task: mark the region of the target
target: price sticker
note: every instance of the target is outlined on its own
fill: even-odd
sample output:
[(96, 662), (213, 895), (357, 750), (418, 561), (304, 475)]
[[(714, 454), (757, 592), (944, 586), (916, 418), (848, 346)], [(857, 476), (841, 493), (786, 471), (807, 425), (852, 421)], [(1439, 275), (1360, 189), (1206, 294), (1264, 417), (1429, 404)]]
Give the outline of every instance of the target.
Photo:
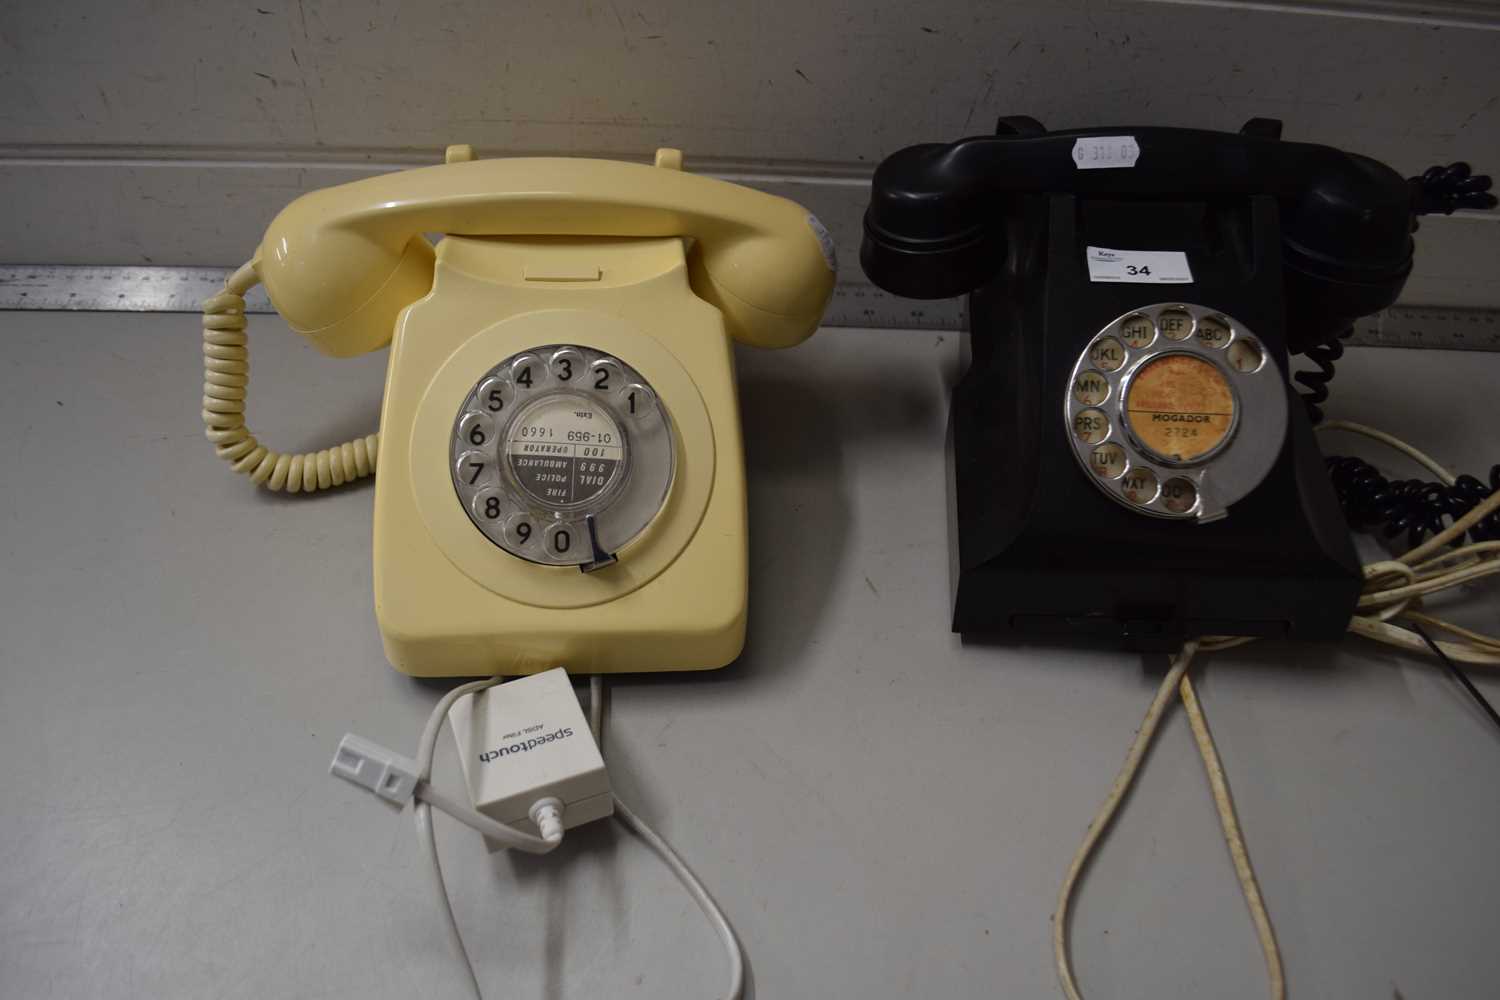
[(1133, 168), (1140, 155), (1139, 145), (1133, 136), (1085, 136), (1076, 139), (1072, 151), (1072, 157), (1078, 170)]

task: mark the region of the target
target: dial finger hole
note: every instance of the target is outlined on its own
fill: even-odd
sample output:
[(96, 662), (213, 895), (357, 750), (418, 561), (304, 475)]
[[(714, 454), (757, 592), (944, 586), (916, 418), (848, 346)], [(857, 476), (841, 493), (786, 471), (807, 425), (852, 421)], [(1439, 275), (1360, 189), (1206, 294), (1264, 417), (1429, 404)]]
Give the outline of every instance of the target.
[(1090, 454), (1090, 469), (1101, 478), (1113, 480), (1119, 478), (1127, 469), (1127, 460), (1125, 451), (1119, 444), (1107, 443), (1095, 447)]
[(464, 415), (458, 426), (458, 435), (464, 444), (475, 449), (481, 448), (489, 444), (493, 436), (493, 422), (487, 414), (478, 412), (469, 412)]
[(589, 387), (598, 392), (611, 393), (618, 392), (627, 383), (621, 365), (612, 358), (599, 358), (590, 367), (590, 378)]
[(549, 373), (553, 379), (562, 384), (569, 384), (581, 379), (584, 373), (585, 363), (584, 355), (576, 348), (564, 347), (554, 352), (549, 359), (548, 367)]
[(1091, 363), (1105, 371), (1111, 372), (1116, 371), (1125, 363), (1125, 352), (1120, 342), (1114, 338), (1106, 336), (1098, 339), (1091, 345), (1088, 356)]
[(1158, 481), (1155, 474), (1148, 468), (1132, 468), (1120, 481), (1121, 494), (1130, 502), (1142, 506), (1147, 505), (1156, 499), (1159, 490)]
[(1199, 319), (1195, 336), (1199, 343), (1207, 347), (1215, 349), (1222, 349), (1230, 343), (1231, 337), (1231, 328), (1222, 318), (1213, 316), (1205, 316)]
[(1107, 380), (1099, 371), (1087, 370), (1078, 375), (1074, 382), (1073, 391), (1074, 399), (1079, 403), (1090, 406), (1100, 404), (1108, 397), (1110, 388)]
[(1102, 410), (1092, 408), (1081, 411), (1074, 416), (1073, 421), (1074, 432), (1078, 439), (1089, 444), (1095, 444), (1104, 440), (1108, 435), (1110, 428), (1108, 417)]
[(494, 481), (496, 465), (493, 454), (471, 450), (463, 453), (455, 463), (454, 474), (456, 479), (462, 486), (470, 488), (482, 488)]
[(1171, 340), (1180, 341), (1187, 339), (1193, 333), (1193, 317), (1186, 309), (1171, 308), (1163, 310), (1158, 317), (1158, 325), (1163, 336)]
[(1196, 504), (1197, 496), (1196, 488), (1191, 480), (1179, 477), (1167, 480), (1161, 490), (1163, 505), (1168, 511), (1177, 514), (1185, 514), (1190, 512)]
[(647, 416), (655, 412), (657, 399), (654, 392), (648, 387), (639, 383), (630, 383), (623, 388), (621, 397), (625, 411), (628, 415), (634, 418), (639, 418)]
[(477, 403), (484, 410), (494, 415), (500, 414), (514, 401), (514, 390), (508, 380), (498, 376), (492, 376), (483, 380), (476, 394)]
[(527, 353), (516, 357), (510, 366), (511, 380), (517, 392), (530, 391), (545, 385), (548, 380), (547, 367), (537, 355)]
[(1260, 368), (1264, 360), (1264, 353), (1256, 341), (1249, 337), (1238, 337), (1230, 344), (1227, 350), (1227, 357), (1230, 364), (1238, 373), (1253, 373)]
[(512, 546), (522, 550), (536, 547), (538, 543), (539, 529), (536, 520), (529, 515), (518, 511), (504, 521), (504, 535), (506, 539)]
[(574, 558), (582, 549), (579, 543), (584, 542), (583, 528), (571, 522), (558, 522), (548, 526), (544, 533), (544, 542), (547, 553), (556, 558)]
[(1139, 349), (1147, 347), (1154, 341), (1156, 334), (1155, 325), (1149, 317), (1139, 314), (1128, 317), (1120, 323), (1120, 336), (1130, 348)]
[(499, 488), (489, 487), (476, 494), (470, 505), (476, 519), (485, 525), (498, 525), (508, 511), (507, 498)]

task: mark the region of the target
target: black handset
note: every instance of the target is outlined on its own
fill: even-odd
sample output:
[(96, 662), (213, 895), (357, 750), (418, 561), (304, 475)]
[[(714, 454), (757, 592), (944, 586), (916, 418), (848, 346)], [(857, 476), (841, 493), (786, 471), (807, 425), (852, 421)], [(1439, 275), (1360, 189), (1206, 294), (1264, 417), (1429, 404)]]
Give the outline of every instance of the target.
[(888, 157), (876, 170), (860, 259), (870, 280), (896, 294), (926, 299), (970, 293), (969, 367), (955, 390), (951, 413), (954, 630), (966, 633), (1050, 634), (1163, 650), (1202, 634), (1336, 638), (1344, 633), (1360, 589), (1359, 564), (1304, 409), (1288, 384), (1288, 355), (1334, 338), (1355, 319), (1394, 302), (1413, 264), (1413, 187), (1385, 164), (1327, 147), (1279, 140), (1280, 123), (1256, 118), (1239, 134), (1168, 128), (1114, 128), (1048, 132), (1031, 118), (1009, 118), (995, 135), (910, 147)]
[(907, 147), (885, 159), (875, 173), (860, 260), (867, 274), (880, 287), (911, 298), (940, 298), (966, 293), (989, 281), (1003, 266), (1007, 255), (1006, 220), (1026, 197), (1069, 194), (1080, 200), (1172, 200), (1212, 206), (1266, 195), (1276, 202), (1292, 336), (1287, 348), (1295, 352), (1335, 335), (1355, 319), (1391, 305), (1410, 273), (1413, 251), (1411, 186), (1400, 174), (1376, 160), (1319, 145), (1281, 141), (1279, 122), (1254, 118), (1240, 134), (1162, 127), (1048, 131), (1029, 118), (1001, 120), (1002, 134)]

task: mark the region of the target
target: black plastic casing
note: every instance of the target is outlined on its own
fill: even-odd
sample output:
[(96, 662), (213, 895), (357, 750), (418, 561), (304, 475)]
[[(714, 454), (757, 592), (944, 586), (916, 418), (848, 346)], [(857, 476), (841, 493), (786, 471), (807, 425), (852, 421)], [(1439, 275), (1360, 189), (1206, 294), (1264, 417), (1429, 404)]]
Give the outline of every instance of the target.
[[(1359, 563), (1303, 408), (1288, 387), (1288, 428), (1280, 456), (1267, 477), (1220, 521), (1204, 524), (1154, 518), (1127, 509), (1102, 493), (1078, 465), (1067, 437), (1063, 396), (1073, 367), (1096, 334), (1113, 319), (1141, 306), (1181, 300), (1217, 309), (1250, 328), (1284, 372), (1289, 371), (1279, 202), (1272, 195), (1228, 195), (1183, 199), (1049, 194), (1018, 199), (1005, 219), (1005, 265), (970, 295), (969, 368), (954, 391), (950, 423), (953, 630), (971, 635), (1026, 635), (1168, 652), (1189, 638), (1217, 634), (1331, 640), (1344, 635), (1361, 586)], [(1195, 282), (1185, 285), (1090, 283), (1084, 258), (1087, 246), (1186, 251)]]

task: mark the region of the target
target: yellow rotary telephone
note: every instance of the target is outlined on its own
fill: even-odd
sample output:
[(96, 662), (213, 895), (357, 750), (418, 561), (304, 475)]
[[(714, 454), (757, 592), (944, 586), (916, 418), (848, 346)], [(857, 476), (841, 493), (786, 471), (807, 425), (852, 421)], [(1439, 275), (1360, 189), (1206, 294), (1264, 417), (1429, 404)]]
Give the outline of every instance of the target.
[[(747, 525), (742, 446), (730, 338), (762, 347), (790, 347), (813, 333), (833, 288), (835, 265), (830, 237), (813, 215), (789, 200), (682, 171), (680, 152), (660, 149), (654, 165), (554, 157), (475, 161), (467, 147), (452, 147), (446, 164), (381, 176), (307, 194), (281, 211), (255, 254), (204, 307), (205, 423), (220, 456), (267, 489), (313, 492), (375, 472), (374, 583), (376, 612), (388, 658), (400, 671), (421, 676), (531, 673), (562, 663), (583, 673), (713, 668), (733, 660), (743, 646), (747, 593)], [(262, 446), (243, 423), (248, 367), (243, 295), (259, 281), (287, 323), (327, 355), (345, 357), (391, 345), (380, 433), (309, 455), (285, 455)], [(423, 233), (445, 234), (435, 249)]]

